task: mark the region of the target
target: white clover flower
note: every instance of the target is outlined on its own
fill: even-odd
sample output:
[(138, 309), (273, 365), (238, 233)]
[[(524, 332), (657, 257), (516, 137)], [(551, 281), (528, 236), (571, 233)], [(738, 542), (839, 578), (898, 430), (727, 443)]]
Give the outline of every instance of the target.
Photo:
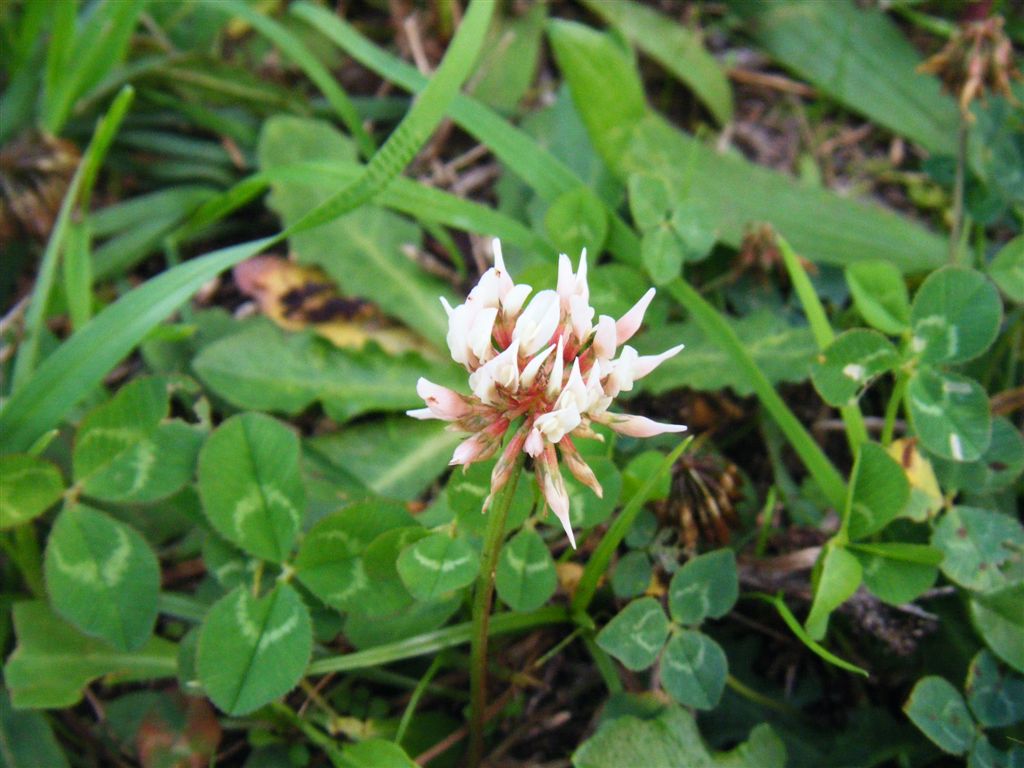
[(547, 503), (562, 524), (573, 548), (575, 542), (569, 519), (569, 496), (558, 464), (559, 454), (572, 475), (601, 497), (601, 486), (573, 443), (574, 438), (601, 438), (590, 426), (595, 421), (627, 436), (642, 437), (686, 430), (685, 426), (657, 423), (645, 417), (607, 412), (614, 397), (684, 348), (681, 344), (659, 355), (642, 356), (625, 343), (638, 331), (655, 291), (652, 287), (618, 322), (604, 314), (593, 324), (595, 310), (590, 306), (585, 249), (574, 274), (567, 256), (560, 255), (556, 290), (541, 290), (527, 303), (532, 287), (514, 283), (504, 264), (498, 240), (494, 241), (495, 266), (485, 272), (462, 305), (453, 308), (442, 300), (450, 320), (447, 341), (453, 359), (467, 368), (472, 395), (462, 395), (421, 378), (416, 389), (428, 407), (407, 412), (413, 418), (448, 420), (451, 429), (471, 433), (455, 450), (450, 464), (463, 466), (495, 456), (514, 421), (521, 420), (505, 445), (492, 474), (490, 495), (485, 505), (509, 479), (521, 451), (532, 457), (537, 481)]

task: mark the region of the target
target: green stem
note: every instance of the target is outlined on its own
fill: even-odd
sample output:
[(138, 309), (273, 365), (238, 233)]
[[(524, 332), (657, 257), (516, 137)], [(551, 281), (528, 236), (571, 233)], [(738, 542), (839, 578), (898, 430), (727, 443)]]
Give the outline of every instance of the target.
[(716, 310), (689, 284), (678, 278), (667, 285), (668, 290), (688, 311), (707, 336), (725, 350), (734, 364), (744, 375), (751, 388), (782, 431), (813, 478), (835, 509), (840, 510), (845, 506), (846, 486), (842, 476), (779, 395), (723, 316)]
[(909, 378), (905, 372), (901, 371), (897, 374), (894, 386), (887, 405), (884, 418), (883, 430), (881, 434), (880, 441), (883, 447), (888, 447), (891, 443), (893, 438), (896, 418)]
[(604, 575), (618, 546), (628, 533), (654, 486), (662, 475), (668, 472), (693, 438), (687, 438), (666, 457), (656, 471), (647, 477), (644, 483), (634, 494), (604, 535), (585, 567), (571, 604), (571, 613), (581, 621), (585, 621), (584, 617), (596, 590), (599, 579)]
[(953, 195), (952, 225), (950, 234), (949, 251), (949, 262), (953, 264), (957, 263), (964, 217), (964, 195), (966, 156), (968, 132), (968, 118), (962, 111), (959, 118), (956, 166)]
[(621, 693), (624, 689), (622, 682), (615, 664), (607, 653), (597, 645), (593, 632), (588, 632), (583, 637), (584, 643), (592, 657), (596, 667), (610, 694)]
[(334, 767), (339, 768), (349, 764), (344, 758), (334, 739), (301, 717), (285, 704), (281, 702), (275, 702), (270, 705), (273, 712), (301, 732), (304, 736), (323, 750)]
[[(834, 340), (835, 334), (828, 320), (827, 315), (806, 271), (790, 245), (781, 235), (776, 235), (781, 254), (795, 291), (801, 303), (819, 350), (824, 351)], [(855, 404), (840, 406), (840, 414), (846, 428), (846, 435), (852, 453), (856, 454), (860, 445), (868, 439), (867, 429), (859, 405)]]
[(470, 662), (470, 720), (469, 765), (474, 767), (480, 764), (483, 751), (483, 732), (486, 703), (486, 671), (488, 632), (494, 587), (494, 579), (499, 552), (505, 535), (505, 525), (521, 472), (524, 454), (520, 453), (508, 482), (499, 492), (488, 515), (481, 560), (481, 565), (474, 593), (472, 612), (472, 628)]

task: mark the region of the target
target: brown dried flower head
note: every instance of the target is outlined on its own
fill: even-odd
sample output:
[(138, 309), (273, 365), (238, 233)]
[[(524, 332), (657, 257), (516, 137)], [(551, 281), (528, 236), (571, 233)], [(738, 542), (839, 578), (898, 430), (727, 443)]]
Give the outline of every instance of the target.
[(946, 89), (958, 99), (960, 108), (965, 117), (970, 118), (970, 105), (976, 98), (983, 98), (988, 92), (1000, 94), (1013, 101), (1010, 81), (1021, 77), (1020, 71), (1015, 67), (1012, 44), (1004, 29), (1004, 19), (1000, 16), (992, 16), (986, 19), (966, 21), (940, 51), (919, 66), (919, 71), (936, 75), (941, 79)]

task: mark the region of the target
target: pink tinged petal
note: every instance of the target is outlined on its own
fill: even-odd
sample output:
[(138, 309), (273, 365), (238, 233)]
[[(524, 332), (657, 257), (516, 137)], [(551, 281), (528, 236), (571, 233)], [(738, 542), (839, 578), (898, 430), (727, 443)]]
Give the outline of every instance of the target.
[(592, 470), (579, 453), (569, 437), (565, 437), (558, 443), (558, 447), (565, 462), (570, 471), (577, 480), (591, 489), (599, 498), (603, 498), (603, 490)]
[(586, 305), (589, 301), (589, 289), (587, 281), (587, 270), (586, 249), (584, 248), (581, 253), (577, 272), (573, 274), (570, 261), (564, 253), (559, 256), (558, 277), (556, 288), (564, 307), (568, 308), (572, 297), (578, 297)]
[(529, 432), (524, 445), (524, 449), (526, 453), (535, 458), (541, 454), (544, 450), (544, 443), (542, 433), (534, 426)]
[(554, 447), (549, 445), (546, 449), (542, 458), (537, 461), (536, 470), (539, 486), (548, 505), (561, 523), (570, 541), (571, 546), (575, 549), (576, 545), (572, 530), (569, 512), (569, 499), (564, 480), (558, 468)]
[(680, 344), (658, 355), (640, 356), (637, 358), (633, 366), (633, 381), (637, 380), (649, 374), (663, 362), (673, 357), (684, 349), (685, 345)]
[(440, 301), (441, 302), (446, 313), (446, 316), (450, 318), (453, 312), (453, 309), (450, 304), (444, 296), (439, 297)]
[(617, 345), (617, 339), (616, 324), (613, 318), (607, 315), (600, 315), (593, 338), (592, 347), (595, 355), (598, 360), (610, 360), (614, 355), (615, 349)]
[(618, 433), (631, 437), (644, 438), (666, 433), (676, 433), (684, 431), (688, 428), (683, 425), (665, 424), (656, 422), (646, 417), (635, 415), (606, 413), (593, 419), (605, 424)]
[(558, 294), (550, 290), (544, 290), (537, 293), (518, 317), (513, 332), (513, 338), (520, 338), (522, 345), (521, 351), (525, 355), (533, 355), (550, 342), (560, 322), (561, 310)]
[(503, 450), (492, 472), (490, 491), (483, 508), (486, 512), (491, 500), (510, 479), (513, 471), (516, 467), (516, 460), (526, 441), (529, 430), (528, 425), (524, 423), (514, 434)]
[(470, 406), (461, 395), (450, 389), (433, 383), (422, 377), (417, 381), (417, 393), (423, 399), (434, 418), (446, 420), (457, 420), (469, 414), (471, 410)]
[(466, 439), (457, 446), (450, 461), (450, 465), (468, 465), (479, 460), (488, 447), (489, 442), (482, 433), (477, 433)]
[(546, 389), (546, 394), (550, 397), (555, 397), (561, 392), (564, 372), (564, 341), (560, 338), (558, 342), (557, 350), (547, 384)]
[(640, 328), (644, 315), (656, 292), (654, 288), (650, 288), (644, 295), (629, 311), (616, 322), (617, 344), (622, 344), (629, 340)]
[(441, 418), (434, 413), (430, 408), (420, 408), (422, 409), (407, 410), (405, 415), (421, 420), (436, 419)]
[(551, 353), (555, 349), (554, 345), (550, 345), (532, 358), (523, 370), (520, 376), (520, 385), (521, 389), (528, 389), (532, 386), (541, 367)]

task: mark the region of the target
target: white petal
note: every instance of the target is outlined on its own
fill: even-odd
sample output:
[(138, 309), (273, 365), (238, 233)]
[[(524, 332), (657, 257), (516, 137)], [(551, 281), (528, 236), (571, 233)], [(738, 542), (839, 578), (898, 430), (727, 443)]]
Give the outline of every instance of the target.
[(555, 345), (550, 345), (533, 357), (522, 371), (520, 378), (520, 386), (525, 389), (531, 387), (541, 367), (547, 358), (555, 348)]
[(622, 344), (629, 340), (639, 329), (642, 323), (644, 315), (655, 294), (655, 289), (651, 287), (629, 311), (616, 322), (617, 338), (617, 343)]

